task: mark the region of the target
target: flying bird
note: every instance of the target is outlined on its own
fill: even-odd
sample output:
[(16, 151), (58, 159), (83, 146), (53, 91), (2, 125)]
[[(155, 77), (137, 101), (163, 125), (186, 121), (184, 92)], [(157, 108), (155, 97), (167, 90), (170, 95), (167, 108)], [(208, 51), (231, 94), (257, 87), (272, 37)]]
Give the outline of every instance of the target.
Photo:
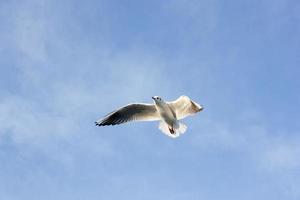
[(187, 96), (180, 96), (177, 100), (170, 102), (166, 102), (160, 96), (155, 96), (151, 98), (154, 100), (154, 104), (135, 103), (124, 106), (110, 113), (103, 118), (99, 119), (94, 123), (98, 126), (116, 125), (124, 123), (131, 121), (160, 121), (159, 125), (159, 129), (164, 133), (170, 137), (175, 138), (182, 134), (187, 130), (187, 126), (178, 121), (186, 117), (194, 114), (203, 110), (203, 106), (200, 105), (193, 101)]

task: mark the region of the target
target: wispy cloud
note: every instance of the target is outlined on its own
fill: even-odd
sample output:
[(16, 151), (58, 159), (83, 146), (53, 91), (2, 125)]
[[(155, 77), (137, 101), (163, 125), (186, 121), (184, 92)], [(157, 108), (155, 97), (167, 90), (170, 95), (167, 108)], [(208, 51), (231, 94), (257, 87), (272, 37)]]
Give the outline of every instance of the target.
[[(15, 7), (15, 12), (6, 14), (13, 22), (10, 26), (11, 35), (9, 43), (11, 48), (20, 53), (20, 58), (17, 62), (18, 75), (14, 78), (19, 87), (18, 93), (12, 93), (1, 99), (0, 106), (1, 113), (0, 122), (1, 136), (9, 134), (16, 143), (26, 143), (40, 148), (39, 143), (56, 138), (62, 139), (79, 134), (87, 128), (93, 126), (93, 121), (115, 108), (127, 102), (138, 101), (150, 101), (150, 97), (159, 93), (167, 96), (171, 83), (165, 79), (165, 60), (152, 52), (147, 52), (138, 48), (115, 51), (109, 43), (100, 43), (97, 47), (93, 44), (78, 41), (76, 45), (69, 44), (68, 34), (58, 34), (69, 30), (67, 26), (63, 31), (61, 25), (68, 22), (63, 19), (59, 22), (53, 23), (53, 18), (45, 14), (47, 6), (53, 6), (47, 2), (33, 2), (21, 4)], [(79, 38), (84, 36), (77, 33)]]
[[(296, 188), (299, 183), (299, 173), (297, 173), (300, 167), (299, 149), (300, 143), (300, 138), (297, 133), (292, 133), (287, 130), (282, 130), (274, 131), (265, 123), (265, 119), (260, 116), (258, 112), (249, 111), (249, 114), (244, 114), (238, 119), (242, 120), (225, 120), (221, 122), (217, 120), (207, 116), (199, 122), (196, 126), (192, 127), (190, 131), (192, 134), (190, 141), (192, 145), (196, 146), (204, 152), (228, 152), (241, 154), (253, 168), (253, 169), (259, 173), (262, 179), (271, 179), (280, 192), (291, 198), (297, 198), (300, 194)], [(246, 116), (247, 120), (242, 122)]]
[[(255, 172), (277, 188), (283, 196), (296, 199), (300, 195), (297, 189), (299, 184), (300, 150), (300, 139), (296, 133), (282, 127), (276, 131), (267, 123), (269, 119), (262, 115), (262, 111), (243, 107), (246, 103), (237, 105), (229, 104), (232, 100), (239, 103), (250, 98), (243, 89), (250, 87), (254, 81), (240, 88), (246, 75), (254, 69), (243, 69), (238, 61), (241, 49), (221, 42), (215, 46), (226, 45), (225, 50), (217, 48), (218, 53), (233, 50), (234, 55), (227, 60), (227, 52), (220, 56), (210, 55), (212, 44), (224, 35), (218, 35), (218, 24), (229, 19), (220, 19), (220, 5), (215, 1), (168, 1), (160, 4), (160, 15), (151, 17), (154, 36), (150, 35), (136, 34), (148, 42), (133, 39), (134, 35), (123, 44), (116, 42), (127, 38), (112, 31), (126, 20), (118, 22), (118, 13), (109, 11), (115, 5), (105, 6), (111, 1), (102, 1), (96, 8), (92, 2), (76, 4), (69, 1), (63, 1), (61, 6), (57, 6), (54, 1), (1, 2), (0, 21), (4, 28), (0, 28), (1, 51), (7, 56), (0, 58), (11, 64), (1, 66), (1, 75), (14, 68), (13, 85), (1, 85), (0, 112), (0, 160), (2, 168), (0, 186), (0, 197), (8, 199), (18, 199), (15, 188), (23, 195), (32, 196), (32, 190), (27, 191), (30, 184), (43, 196), (51, 191), (55, 195), (59, 193), (68, 197), (78, 195), (85, 198), (89, 191), (91, 197), (98, 197), (100, 192), (106, 197), (116, 189), (116, 196), (135, 194), (137, 189), (139, 197), (150, 193), (156, 197), (170, 197), (169, 193), (174, 192), (173, 197), (205, 197), (205, 189), (198, 189), (206, 186), (208, 192), (217, 191), (215, 184), (228, 189), (214, 178), (212, 187), (206, 185), (215, 171), (211, 173), (202, 168), (202, 160), (210, 164), (208, 159), (199, 160), (199, 152), (206, 155), (214, 151), (227, 157), (238, 153), (237, 162), (241, 160), (249, 164), (247, 170)], [(161, 95), (169, 100), (185, 94), (205, 105), (205, 111), (195, 117), (187, 119), (188, 131), (181, 139), (170, 141), (158, 132), (156, 124), (138, 124), (104, 129), (94, 128), (93, 121), (118, 107), (130, 102), (151, 102), (150, 96)], [(270, 17), (286, 10), (281, 8), (281, 2), (271, 12)], [(232, 171), (238, 170), (241, 165), (237, 164)], [(253, 87), (250, 92), (254, 93), (258, 88)], [(152, 41), (161, 42), (151, 46)], [(122, 9), (128, 9), (125, 5), (121, 4)], [(233, 188), (237, 192), (243, 193), (239, 189)], [(282, 2), (284, 8), (288, 7)]]
[[(256, 119), (255, 121), (247, 120), (247, 124), (240, 121), (232, 120), (230, 122), (226, 120), (222, 122), (212, 119), (204, 119), (195, 127), (193, 127), (193, 131), (198, 129), (203, 131), (194, 135), (192, 141), (204, 148), (212, 148), (219, 149), (219, 148), (232, 151), (239, 151), (244, 153), (250, 155), (259, 166), (271, 171), (276, 169), (281, 170), (297, 169), (300, 164), (300, 159), (298, 158), (300, 139), (295, 133), (291, 133), (287, 130), (273, 131), (264, 123), (264, 119), (260, 118), (259, 122), (255, 122), (260, 117), (256, 115)], [(243, 119), (242, 115), (240, 119)], [(247, 119), (253, 118), (251, 117)]]

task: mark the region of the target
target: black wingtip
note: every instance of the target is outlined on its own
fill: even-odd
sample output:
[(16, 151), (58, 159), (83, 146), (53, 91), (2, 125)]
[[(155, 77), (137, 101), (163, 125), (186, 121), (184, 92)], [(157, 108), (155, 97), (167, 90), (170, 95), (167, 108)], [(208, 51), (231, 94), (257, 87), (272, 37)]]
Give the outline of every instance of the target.
[(97, 122), (95, 122), (95, 126), (99, 126), (101, 125)]

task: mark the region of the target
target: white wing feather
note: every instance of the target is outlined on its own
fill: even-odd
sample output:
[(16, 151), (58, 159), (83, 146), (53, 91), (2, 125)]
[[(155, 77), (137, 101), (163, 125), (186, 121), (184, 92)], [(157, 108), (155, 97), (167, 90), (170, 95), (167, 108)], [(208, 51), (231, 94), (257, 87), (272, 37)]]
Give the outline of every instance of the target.
[(168, 102), (168, 105), (175, 111), (177, 119), (182, 119), (190, 115), (192, 115), (203, 110), (203, 107), (198, 104), (190, 99), (190, 98), (186, 96), (182, 96), (177, 99), (177, 100), (170, 102)]

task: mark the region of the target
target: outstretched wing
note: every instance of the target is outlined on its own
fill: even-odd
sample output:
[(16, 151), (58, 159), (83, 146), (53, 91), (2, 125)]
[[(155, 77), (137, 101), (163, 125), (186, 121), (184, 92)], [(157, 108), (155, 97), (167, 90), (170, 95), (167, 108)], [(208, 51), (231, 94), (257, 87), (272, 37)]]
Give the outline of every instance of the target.
[(114, 125), (125, 123), (131, 121), (152, 121), (159, 120), (160, 116), (156, 109), (155, 105), (151, 104), (130, 104), (128, 105), (123, 107), (109, 114), (103, 118), (96, 121), (95, 124), (99, 126)]
[(203, 110), (203, 107), (198, 104), (190, 99), (190, 98), (186, 96), (182, 96), (177, 99), (177, 100), (170, 102), (168, 102), (168, 105), (175, 111), (177, 119), (182, 119), (190, 115), (192, 115)]

